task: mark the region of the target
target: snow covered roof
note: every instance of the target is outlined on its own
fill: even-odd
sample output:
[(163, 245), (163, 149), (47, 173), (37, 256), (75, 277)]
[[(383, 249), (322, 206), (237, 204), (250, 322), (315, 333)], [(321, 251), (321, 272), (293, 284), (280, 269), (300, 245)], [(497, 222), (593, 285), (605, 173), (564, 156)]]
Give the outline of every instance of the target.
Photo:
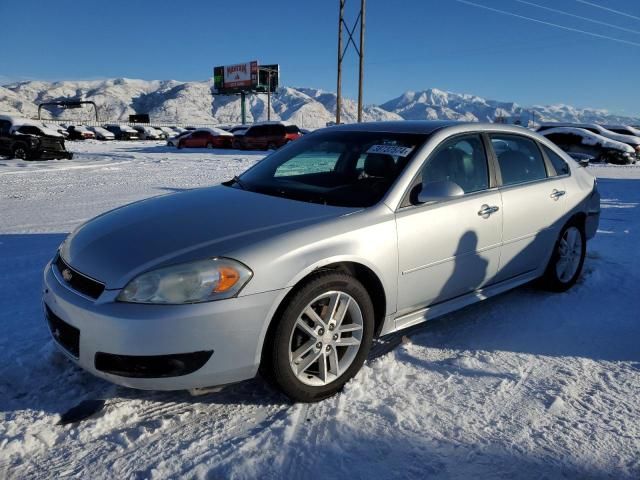
[(603, 127), (610, 130), (615, 129), (621, 129), (628, 132), (631, 135), (640, 137), (640, 129), (631, 126), (625, 125), (603, 125)]
[(11, 131), (14, 132), (18, 129), (23, 126), (33, 126), (39, 128), (45, 135), (62, 138), (64, 136), (55, 130), (46, 126), (41, 122), (8, 115), (0, 115), (0, 119), (9, 121), (12, 123), (12, 127)]
[(629, 135), (620, 134), (607, 129), (602, 126), (597, 124), (585, 123), (584, 124), (578, 123), (547, 122), (546, 122), (541, 123), (541, 127), (569, 127), (580, 128), (590, 130), (596, 130), (598, 134), (607, 138), (628, 144), (635, 145), (640, 145), (640, 137), (629, 134)]
[(229, 132), (219, 128), (213, 127), (209, 127), (211, 128), (202, 128), (195, 131), (206, 131), (210, 133), (214, 136), (233, 136), (233, 134)]
[(537, 132), (545, 137), (552, 134), (565, 133), (573, 134), (582, 137), (582, 143), (586, 145), (599, 145), (606, 148), (609, 148), (631, 153), (634, 153), (634, 149), (629, 145), (625, 143), (610, 139), (582, 128), (570, 127), (556, 127)]

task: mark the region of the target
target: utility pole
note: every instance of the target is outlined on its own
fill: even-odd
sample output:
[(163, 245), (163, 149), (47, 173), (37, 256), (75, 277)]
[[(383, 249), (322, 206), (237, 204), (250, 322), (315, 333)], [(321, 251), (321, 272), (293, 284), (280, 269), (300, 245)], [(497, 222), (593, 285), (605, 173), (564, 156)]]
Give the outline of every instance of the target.
[(240, 96), (241, 94), (241, 121), (242, 125), (246, 125), (246, 109), (245, 105), (246, 95), (245, 91), (241, 91)]
[[(344, 20), (344, 8), (347, 0), (339, 0), (340, 4), (339, 15), (338, 40), (337, 85), (336, 116), (336, 122), (338, 125), (341, 121), (341, 112), (342, 100), (341, 96), (342, 90), (342, 62), (347, 50), (351, 44), (359, 57), (358, 105), (358, 110), (357, 114), (358, 122), (362, 122), (363, 96), (364, 59), (365, 12), (366, 0), (360, 0), (360, 11), (351, 29)], [(359, 22), (360, 29), (359, 44), (357, 45), (353, 37)], [(343, 49), (343, 25), (348, 35), (345, 47)]]
[(360, 23), (360, 38), (359, 61), (359, 73), (358, 96), (358, 113), (357, 119), (358, 123), (362, 122), (363, 98), (364, 54), (364, 42), (365, 20), (365, 14), (366, 0), (361, 0)]
[(268, 70), (268, 78), (267, 107), (267, 121), (271, 120), (270, 114), (271, 106), (271, 70)]
[(337, 75), (337, 88), (336, 111), (336, 123), (339, 124), (341, 123), (341, 97), (342, 75), (342, 56), (343, 58), (342, 49), (342, 31), (345, 0), (340, 0), (339, 17), (338, 40), (338, 52)]

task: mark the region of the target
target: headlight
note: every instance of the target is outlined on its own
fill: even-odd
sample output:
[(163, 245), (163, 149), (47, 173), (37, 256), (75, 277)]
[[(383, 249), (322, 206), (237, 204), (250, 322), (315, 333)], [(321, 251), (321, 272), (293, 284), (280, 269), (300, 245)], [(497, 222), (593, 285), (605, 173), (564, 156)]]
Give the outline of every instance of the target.
[(166, 267), (144, 273), (130, 281), (117, 297), (117, 301), (135, 303), (170, 304), (183, 304), (204, 302), (234, 297), (252, 277), (252, 271), (242, 264), (234, 260), (223, 258), (214, 258)]

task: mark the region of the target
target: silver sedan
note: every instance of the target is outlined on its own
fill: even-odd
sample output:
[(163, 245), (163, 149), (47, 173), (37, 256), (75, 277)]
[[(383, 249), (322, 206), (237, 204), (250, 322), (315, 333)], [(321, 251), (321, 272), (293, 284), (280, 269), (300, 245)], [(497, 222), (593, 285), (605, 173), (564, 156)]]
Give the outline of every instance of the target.
[(374, 337), (389, 334), (535, 280), (552, 291), (565, 291), (579, 278), (585, 257), (586, 242), (596, 234), (601, 204), (594, 177), (543, 136), (519, 127), (471, 123), (406, 121), (337, 126), (310, 133), (265, 158), (240, 176), (222, 185), (152, 198), (110, 211), (84, 224), (68, 236), (44, 272), (44, 308), (51, 333), (63, 352), (85, 369), (115, 383), (135, 388), (170, 390), (223, 385), (254, 377), (260, 371), (294, 401), (315, 401), (336, 393), (363, 366)]

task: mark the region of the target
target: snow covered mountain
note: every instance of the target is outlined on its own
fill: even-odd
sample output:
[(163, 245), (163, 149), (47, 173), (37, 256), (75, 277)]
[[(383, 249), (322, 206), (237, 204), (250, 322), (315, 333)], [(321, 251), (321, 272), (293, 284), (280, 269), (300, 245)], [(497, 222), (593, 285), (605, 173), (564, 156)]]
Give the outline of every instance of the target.
[[(71, 81), (53, 82), (29, 81), (0, 86), (0, 112), (32, 117), (37, 115), (37, 106), (40, 102), (65, 99), (92, 100), (97, 104), (101, 121), (126, 120), (131, 113), (149, 113), (153, 121), (189, 123), (235, 123), (240, 121), (240, 101), (238, 96), (213, 96), (210, 82), (149, 81), (120, 78), (98, 81)], [(605, 110), (581, 109), (566, 105), (536, 106), (526, 108), (514, 103), (490, 100), (475, 95), (451, 93), (433, 88), (417, 92), (410, 91), (379, 106), (369, 105), (364, 108), (364, 121), (410, 119), (445, 119), (475, 121), (493, 121), (499, 117), (522, 121), (525, 125), (530, 120), (611, 123), (640, 123), (639, 119), (611, 115)], [(336, 94), (318, 89), (284, 87), (272, 96), (271, 118), (290, 121), (306, 128), (321, 127), (335, 118)], [(267, 120), (267, 95), (248, 96), (247, 117), (249, 122)], [(53, 109), (43, 113), (44, 117), (87, 120), (92, 113), (88, 109), (74, 110)], [(343, 100), (343, 122), (356, 121), (356, 103), (348, 98)]]

